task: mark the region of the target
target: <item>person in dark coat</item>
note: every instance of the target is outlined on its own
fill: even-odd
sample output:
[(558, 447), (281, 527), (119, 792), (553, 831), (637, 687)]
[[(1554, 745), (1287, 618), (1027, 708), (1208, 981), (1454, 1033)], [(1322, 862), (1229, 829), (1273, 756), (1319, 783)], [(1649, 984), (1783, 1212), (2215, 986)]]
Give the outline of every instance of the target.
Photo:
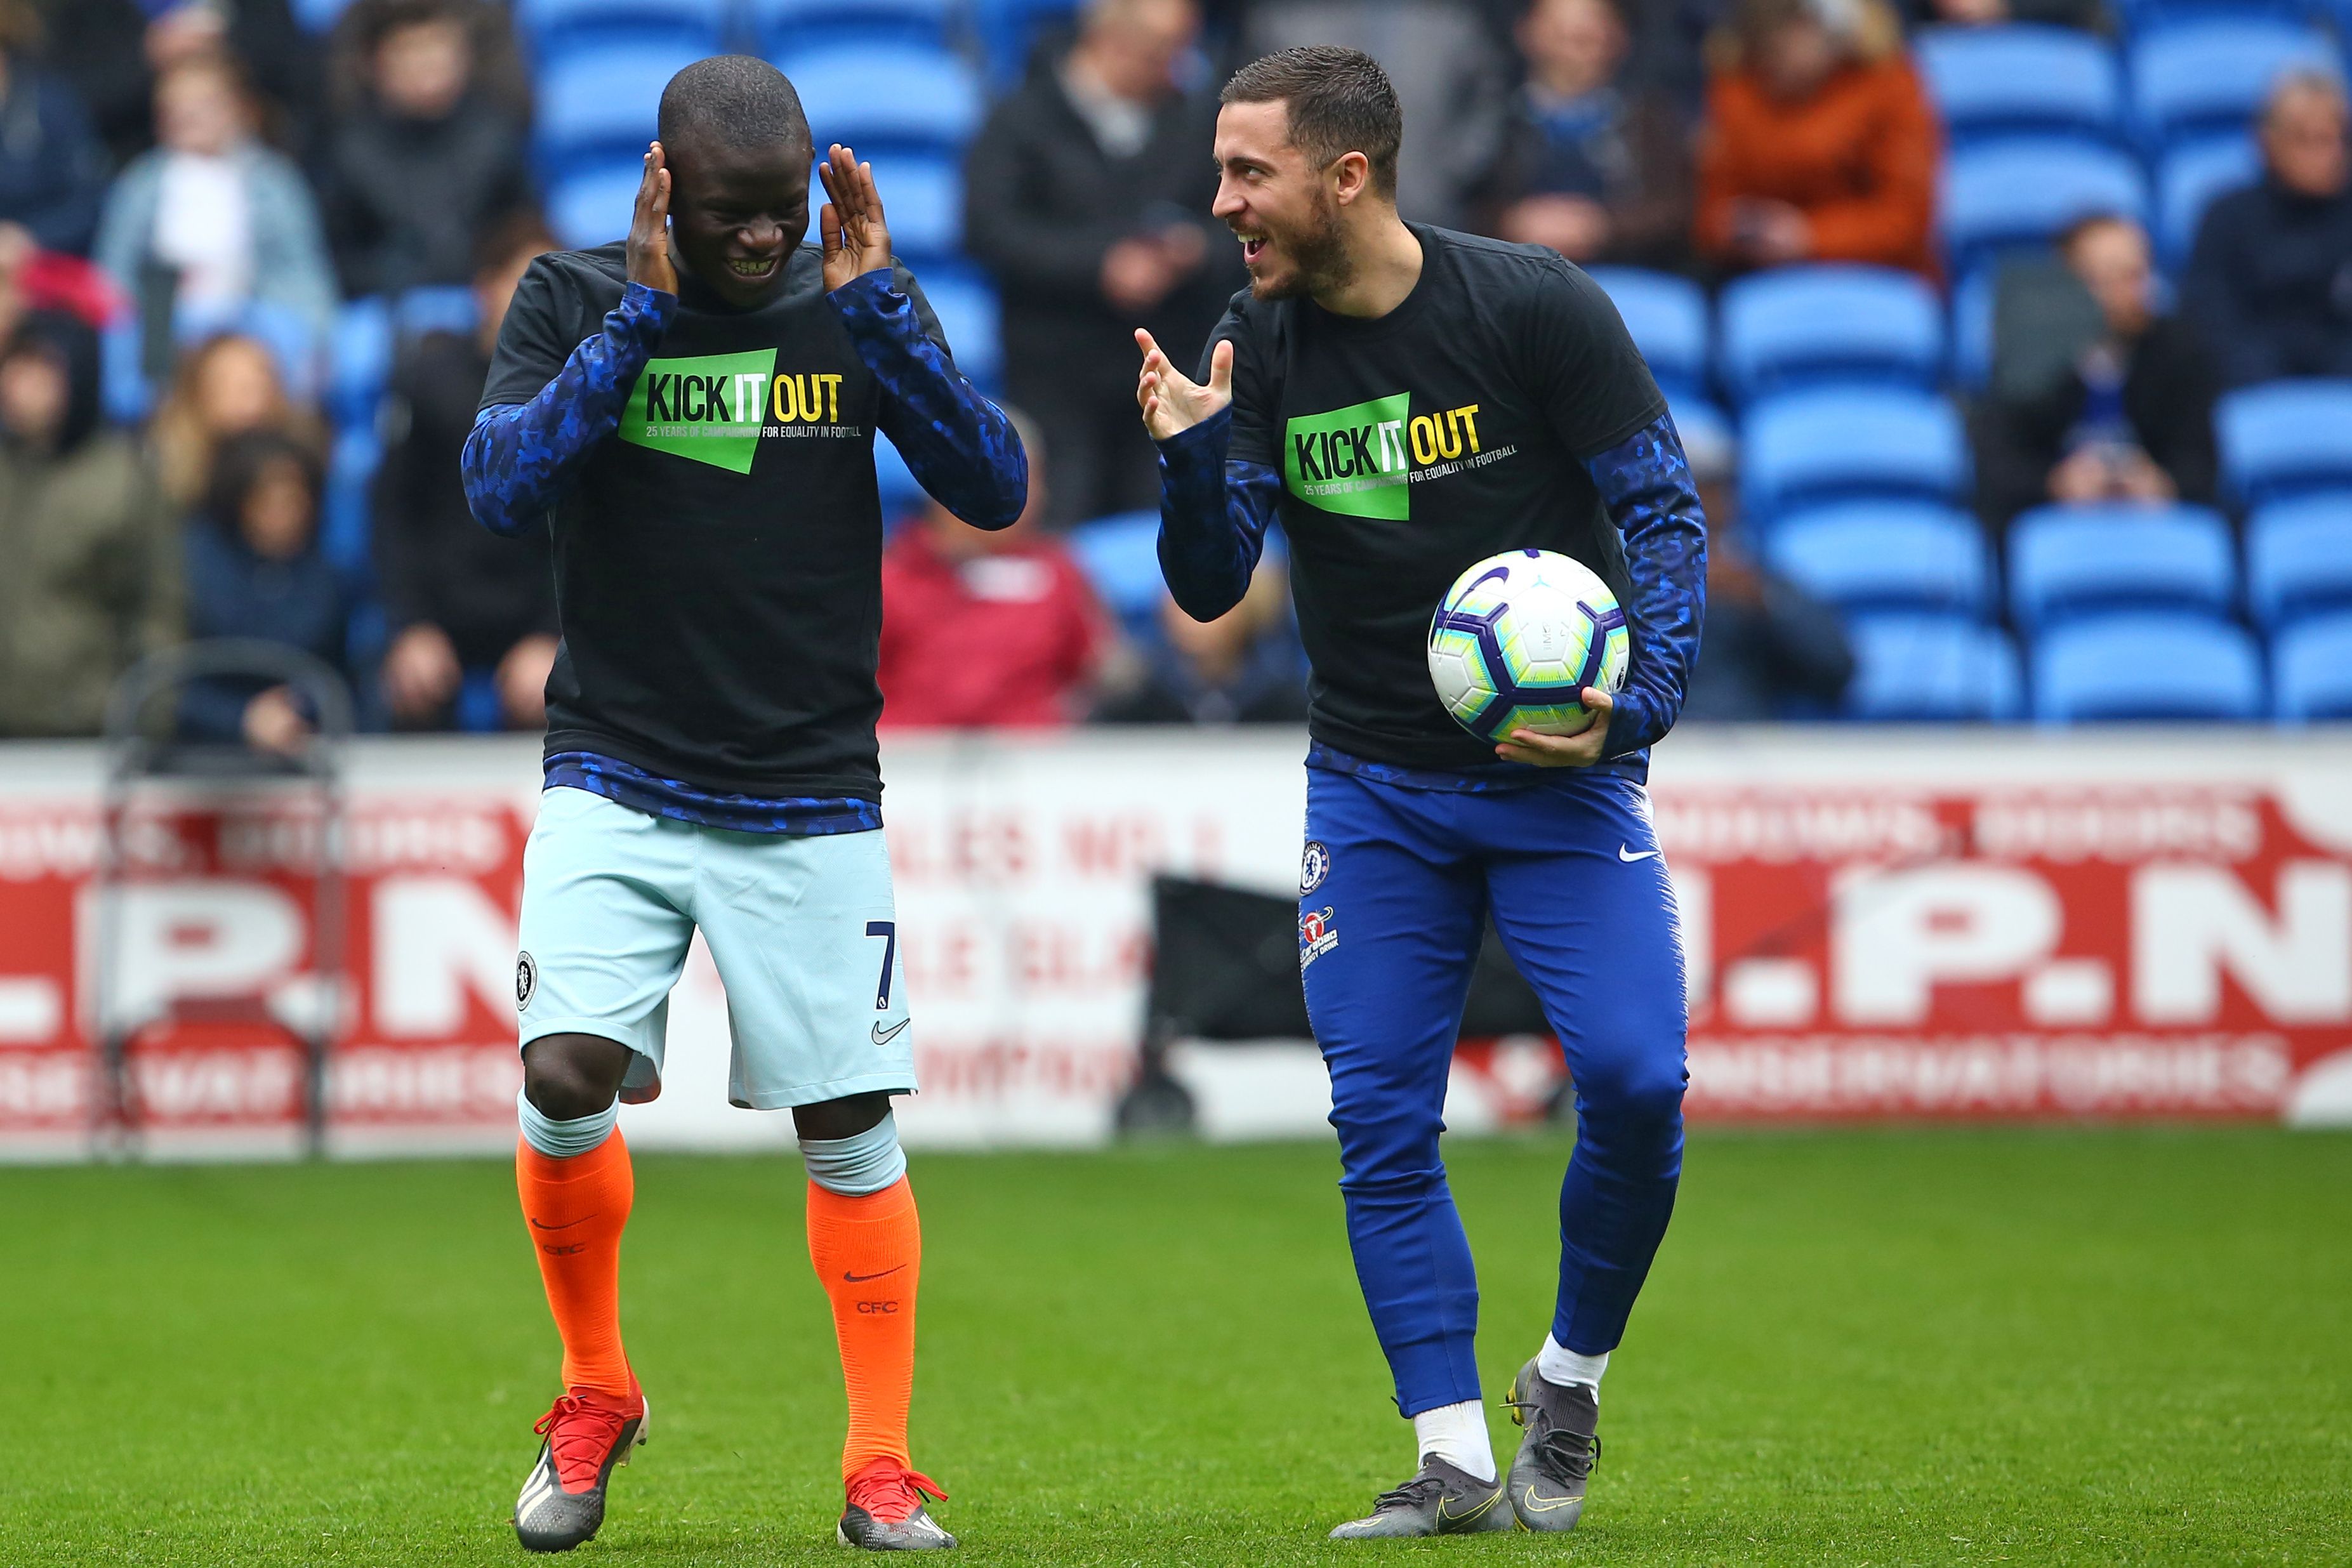
[(1210, 155), (1216, 106), (1213, 94), (1180, 89), (1173, 75), (1198, 26), (1194, 0), (1093, 0), (1068, 51), (1038, 57), (1022, 87), (996, 106), (967, 156), (965, 247), (993, 274), (1003, 299), (1008, 398), (1035, 419), (1056, 458), (1050, 527), (1158, 505), (1155, 452), (1134, 414), (1134, 329), (1146, 327), (1180, 356), (1196, 352), (1242, 278), (1237, 246), (1210, 214), (1216, 181)]
[(456, 711), (468, 673), (488, 677), (498, 721), (510, 727), (535, 728), (544, 722), (544, 687), (555, 653), (558, 632), (550, 537), (543, 528), (509, 538), (492, 534), (472, 518), (463, 490), (459, 459), (488, 375), (493, 347), (513, 291), (533, 257), (558, 246), (528, 214), (496, 231), (486, 244), (474, 288), (482, 311), (474, 334), (431, 333), (414, 343), (395, 368), (383, 416), (389, 441), (373, 490), (374, 561), (391, 642), (382, 670), (385, 697), (395, 725), (404, 728), (446, 728), (462, 716)]
[(2347, 150), (2347, 108), (2344, 86), (2325, 73), (2298, 73), (2286, 78), (2272, 94), (2260, 128), (2265, 171), (2257, 183), (2218, 198), (2209, 208), (2200, 225), (2184, 289), (2184, 309), (2219, 357), (2223, 379), (2232, 387), (2284, 377), (2352, 375), (2352, 159)]
[(189, 60), (224, 53), (234, 58), (260, 99), (262, 134), (275, 145), (296, 150), (307, 145), (319, 99), (319, 53), (310, 34), (295, 21), (289, 0), (38, 0), (46, 36), (44, 57), (80, 95), (116, 167), (155, 144), (154, 88), (164, 72)]
[(81, 100), (66, 80), (41, 67), (34, 51), (39, 34), (38, 19), (28, 0), (0, 0), (0, 226), (15, 225), (43, 250), (85, 255), (97, 222), (107, 173), (106, 159)]
[[(2095, 334), (2036, 385), (1988, 399), (1978, 419), (1978, 460), (1984, 514), (1996, 528), (2028, 507), (2052, 502), (2082, 503), (2116, 500), (2210, 503), (2215, 496), (2218, 465), (2210, 415), (2220, 385), (2200, 334), (2179, 319), (2156, 313), (2151, 303), (2154, 278), (2147, 234), (2131, 219), (2106, 214), (2080, 221), (2062, 236), (2058, 248), (2066, 268), (2096, 307)], [(1997, 360), (2008, 347), (1996, 340)]]
[(1286, 573), (1272, 562), (1259, 567), (1242, 602), (1221, 617), (1200, 622), (1182, 612), (1171, 598), (1163, 598), (1156, 628), (1139, 640), (1138, 666), (1129, 680), (1098, 705), (1093, 721), (1105, 724), (1305, 725), (1307, 717), (1306, 659), (1288, 607)]

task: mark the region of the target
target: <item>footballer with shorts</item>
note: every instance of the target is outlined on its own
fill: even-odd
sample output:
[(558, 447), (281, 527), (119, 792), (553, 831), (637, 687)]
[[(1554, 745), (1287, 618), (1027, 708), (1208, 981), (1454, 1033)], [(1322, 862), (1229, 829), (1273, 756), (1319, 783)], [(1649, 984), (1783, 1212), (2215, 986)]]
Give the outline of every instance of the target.
[(514, 1515), (525, 1548), (566, 1551), (597, 1532), (612, 1468), (646, 1437), (646, 1406), (618, 1329), (618, 1260), (634, 1185), (615, 1103), (650, 1100), (660, 1089), (667, 998), (699, 928), (726, 989), (733, 1040), (730, 1098), (739, 1107), (792, 1110), (806, 1166), (808, 1249), (833, 1307), (849, 1411), (840, 1540), (876, 1550), (953, 1546), (924, 1506), (940, 1490), (911, 1468), (907, 1436), (921, 1239), (889, 1100), (917, 1088), (879, 796), (876, 737), (882, 531), (872, 435), (887, 433), (929, 493), (974, 527), (1009, 527), (1025, 505), (1027, 461), (1010, 421), (959, 372), (916, 281), (894, 262), (872, 170), (835, 145), (823, 165), (822, 246), (806, 245), (813, 139), (794, 89), (772, 66), (742, 56), (689, 65), (666, 86), (627, 242), (540, 257), (508, 313), (463, 468), (471, 509), (494, 532), (551, 529), (562, 641), (549, 683), (543, 796), (525, 854), (517, 987), (524, 1072), (517, 1169), (521, 1203), (563, 1349), (563, 1392), (536, 1428), (545, 1438)]
[[(1646, 753), (1678, 715), (1704, 613), (1705, 522), (1675, 430), (1654, 380), (1601, 288), (1556, 253), (1401, 222), (1393, 197), (1402, 115), (1377, 63), (1353, 50), (1313, 45), (1255, 60), (1225, 86), (1214, 141), (1221, 179), (1215, 210), (1240, 238), (1253, 286), (1235, 298), (1192, 381), (1143, 332), (1139, 400), (1163, 465), (1160, 561), (1179, 606), (1206, 621), (1243, 598), (1269, 525), (1280, 520), (1312, 675), (1301, 952), (1307, 1007), (1329, 1072), (1349, 1235), (1360, 1285), (1416, 1444), (1417, 1472), (1335, 1539), (1573, 1527), (1598, 1454), (1599, 1384), (1666, 1228), (1681, 1168), (1685, 1002), (1677, 915), (1645, 795)], [(1508, 1396), (1526, 1434), (1507, 1475), (1498, 1475), (1480, 1401), (1474, 1265), (1438, 1152), (1449, 1066), (1484, 922), (1489, 916), (1559, 1036), (1573, 1082), (1579, 1134), (1562, 1190), (1556, 1314)], [(1632, 659), (1622, 691), (1584, 690), (1592, 726), (1570, 737), (1517, 730), (1491, 746), (1458, 728), (1432, 689), (1424, 647), (1433, 610), (1466, 566), (1510, 549), (1550, 549), (1578, 559), (1608, 580), (1629, 615)]]

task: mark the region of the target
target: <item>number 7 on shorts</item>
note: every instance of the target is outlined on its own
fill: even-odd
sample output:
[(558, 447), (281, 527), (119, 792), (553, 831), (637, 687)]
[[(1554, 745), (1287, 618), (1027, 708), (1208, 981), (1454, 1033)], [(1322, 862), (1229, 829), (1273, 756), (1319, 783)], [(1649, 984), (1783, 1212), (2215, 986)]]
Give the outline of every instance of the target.
[(888, 1008), (896, 940), (896, 921), (869, 921), (865, 927), (865, 935), (869, 937), (883, 937), (886, 943), (877, 986), (877, 1011), (886, 1011)]

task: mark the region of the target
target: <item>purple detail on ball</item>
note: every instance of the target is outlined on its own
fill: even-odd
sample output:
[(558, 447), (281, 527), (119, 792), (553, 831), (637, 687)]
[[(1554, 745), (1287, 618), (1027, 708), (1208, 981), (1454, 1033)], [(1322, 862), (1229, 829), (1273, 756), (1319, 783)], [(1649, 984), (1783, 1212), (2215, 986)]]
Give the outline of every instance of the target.
[(1488, 580), (1498, 579), (1507, 581), (1509, 578), (1508, 567), (1496, 567), (1484, 573), (1463, 589), (1456, 598), (1464, 598)]
[[(1495, 696), (1470, 720), (1456, 719), (1482, 739), (1494, 740), (1504, 719), (1520, 706), (1557, 706), (1557, 690), (1522, 687), (1508, 674), (1496, 624), (1507, 607), (1499, 605), (1482, 614), (1472, 614), (1442, 605), (1433, 621), (1432, 636), (1444, 630), (1467, 634), (1476, 642), (1488, 681), (1495, 689)], [(1584, 674), (1570, 698), (1580, 706), (1582, 689), (1598, 683), (1598, 667), (1604, 647), (1601, 616), (1580, 601), (1579, 607), (1595, 625), (1595, 633), (1589, 641)]]
[(1527, 549), (1522, 553), (1529, 558), (1538, 558), (1542, 552), (1535, 549)]

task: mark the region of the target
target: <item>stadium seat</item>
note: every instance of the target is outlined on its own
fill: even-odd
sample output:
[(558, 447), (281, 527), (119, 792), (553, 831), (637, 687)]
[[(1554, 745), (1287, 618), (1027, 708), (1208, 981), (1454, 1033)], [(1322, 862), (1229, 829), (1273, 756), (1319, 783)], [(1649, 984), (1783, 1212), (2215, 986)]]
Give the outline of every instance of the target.
[(2136, 36), (2186, 23), (2221, 19), (2269, 18), (2312, 25), (2325, 25), (2331, 17), (2330, 0), (2110, 0), (2110, 7), (2128, 35)]
[(2043, 244), (2074, 220), (2093, 214), (2116, 213), (2146, 222), (2148, 204), (2146, 179), (2137, 160), (2121, 152), (2089, 141), (2042, 137), (2011, 139), (1985, 146), (1956, 150), (1946, 161), (1940, 212), (1943, 238), (1960, 277), (2000, 250)]
[(1951, 145), (1970, 145), (1994, 136), (2053, 132), (2084, 135), (2121, 142), (2125, 130), (2123, 81), (2116, 57), (2105, 42), (2079, 30), (2054, 26), (2021, 25), (1975, 27), (1934, 27), (1918, 36), (1915, 54), (1929, 93), (1944, 120)]
[(304, 30), (313, 34), (322, 34), (331, 32), (352, 0), (294, 0), (291, 8), (295, 20)]
[[(874, 161), (877, 185), (884, 202), (893, 249), (912, 266), (934, 259), (957, 257), (961, 253), (963, 197), (961, 168), (957, 159), (934, 153), (905, 152), (885, 154)], [(813, 164), (810, 191), (810, 238), (819, 235), (819, 213), (828, 199)]]
[(1590, 276), (1608, 294), (1658, 382), (1670, 392), (1698, 392), (1706, 387), (1710, 358), (1709, 316), (1705, 293), (1696, 283), (1676, 275), (1632, 267), (1603, 267), (1591, 269)]
[(1971, 618), (1948, 614), (1875, 614), (1858, 617), (1846, 629), (1856, 660), (1855, 674), (1844, 697), (1847, 716), (1868, 720), (1955, 721), (2008, 720), (2023, 711), (2017, 652), (2004, 632)]
[(1076, 526), (1066, 536), (1066, 541), (1102, 602), (1132, 632), (1144, 630), (1158, 613), (1165, 591), (1156, 549), (1160, 522), (1157, 511), (1135, 511), (1098, 518)]
[(1052, 26), (1067, 23), (1077, 10), (1079, 0), (971, 0), (971, 10), (992, 81), (1003, 89), (1019, 82), (1039, 35)]
[(1924, 388), (1937, 386), (1945, 359), (1941, 307), (1933, 290), (1916, 275), (1872, 266), (1797, 266), (1752, 275), (1727, 285), (1721, 297), (1718, 368), (1727, 387), (1738, 401), (1828, 381), (1886, 381)]
[(2319, 612), (2352, 610), (2352, 492), (2336, 492), (2284, 502), (2258, 510), (2246, 523), (2247, 598), (2256, 622), (2274, 629)]
[(1784, 517), (1771, 528), (1765, 552), (1771, 566), (1814, 597), (1845, 610), (1906, 609), (1949, 612), (1981, 617), (1991, 603), (1992, 569), (1982, 530), (1971, 517), (1953, 508), (1918, 502), (1854, 502)]
[(323, 492), (319, 539), (321, 554), (347, 581), (364, 584), (373, 578), (370, 486), (383, 456), (383, 446), (373, 422), (343, 427), (333, 442)]
[(2091, 617), (2052, 629), (2037, 638), (2032, 652), (2033, 716), (2044, 724), (2135, 719), (2252, 719), (2266, 712), (2262, 657), (2250, 632), (2228, 622), (2199, 613), (2141, 612)]
[(1923, 392), (1872, 387), (1820, 389), (1762, 400), (1748, 412), (1744, 427), (1743, 492), (1749, 516), (1762, 524), (1797, 506), (1852, 497), (1902, 497), (1948, 501), (1961, 496), (1970, 480), (1969, 458), (1958, 413), (1946, 399)]
[(173, 319), (173, 337), (182, 346), (190, 345), (224, 332), (235, 332), (256, 339), (269, 350), (289, 396), (299, 402), (315, 402), (322, 396), (329, 344), (322, 343), (310, 318), (290, 307), (267, 300), (248, 299), (221, 307), (194, 308), (184, 302)]
[(849, 45), (794, 51), (775, 60), (797, 88), (820, 154), (831, 141), (850, 145), (864, 157), (906, 148), (950, 152), (960, 148), (976, 129), (983, 109), (978, 77), (961, 58), (944, 50), (901, 45)]
[(585, 168), (609, 169), (623, 159), (635, 172), (655, 132), (660, 94), (672, 75), (707, 52), (688, 44), (651, 42), (635, 45), (603, 47), (568, 54), (540, 68), (536, 80), (538, 111), (535, 141), (541, 174), (551, 183)]
[(2291, 722), (2352, 719), (2352, 613), (2341, 613), (2302, 622), (2280, 633), (2273, 647), (2277, 717)]
[(877, 432), (874, 444), (877, 486), (886, 530), (922, 509), (929, 499), (898, 450), (887, 437)]
[(2242, 133), (2190, 141), (2164, 153), (2158, 173), (2156, 238), (2161, 263), (2176, 271), (2188, 261), (2205, 212), (2217, 196), (2254, 182), (2260, 172), (2260, 155), (2252, 137)]
[(632, 223), (635, 195), (642, 178), (641, 164), (632, 161), (608, 164), (605, 168), (580, 168), (551, 183), (546, 208), (551, 227), (563, 246), (587, 249), (625, 239)]
[(393, 306), (397, 332), (404, 338), (437, 331), (465, 334), (473, 332), (479, 321), (480, 305), (469, 285), (422, 286), (401, 292)]
[(2151, 149), (2166, 148), (2189, 136), (2243, 131), (2281, 74), (2302, 68), (2341, 73), (2341, 61), (2325, 35), (2292, 21), (2256, 15), (2187, 21), (2149, 30), (2129, 45), (2126, 57), (2134, 114), (2141, 135)]
[(1999, 267), (1996, 263), (1978, 267), (1961, 277), (1952, 289), (1949, 311), (1949, 340), (1953, 380), (1959, 388), (1971, 392), (1982, 391), (1990, 382), (1993, 348), (1995, 310)]
[(2352, 380), (2281, 381), (2226, 393), (2215, 410), (2215, 424), (2224, 479), (2241, 500), (2252, 505), (2323, 489), (2352, 488)]
[(918, 281), (941, 327), (959, 369), (983, 391), (993, 392), (1000, 386), (1003, 366), (1001, 312), (995, 291), (985, 279), (964, 267), (934, 266), (919, 275)]
[(2227, 615), (2236, 604), (2236, 570), (2229, 527), (2218, 514), (2198, 507), (2144, 507), (2123, 504), (2089, 507), (2045, 507), (2027, 512), (2012, 523), (2009, 538), (2008, 580), (2011, 617), (2025, 629), (2090, 612), (2129, 607), (2180, 607)]
[(329, 412), (339, 427), (373, 423), (389, 375), (394, 353), (395, 334), (392, 308), (383, 296), (373, 296), (352, 300), (341, 308), (330, 350), (331, 366), (327, 402)]
[(1719, 454), (1727, 467), (1737, 461), (1738, 439), (1730, 420), (1716, 404), (1696, 394), (1668, 390), (1669, 411), (1684, 447), (1694, 466), (1699, 465), (1707, 453)]
[(911, 44), (937, 49), (947, 47), (960, 8), (953, 0), (749, 0), (745, 8), (757, 50), (772, 57), (816, 47), (845, 44)]
[(514, 0), (513, 12), (517, 32), (541, 73), (574, 51), (645, 47), (686, 52), (689, 59), (721, 51), (727, 43), (730, 20), (730, 0)]

